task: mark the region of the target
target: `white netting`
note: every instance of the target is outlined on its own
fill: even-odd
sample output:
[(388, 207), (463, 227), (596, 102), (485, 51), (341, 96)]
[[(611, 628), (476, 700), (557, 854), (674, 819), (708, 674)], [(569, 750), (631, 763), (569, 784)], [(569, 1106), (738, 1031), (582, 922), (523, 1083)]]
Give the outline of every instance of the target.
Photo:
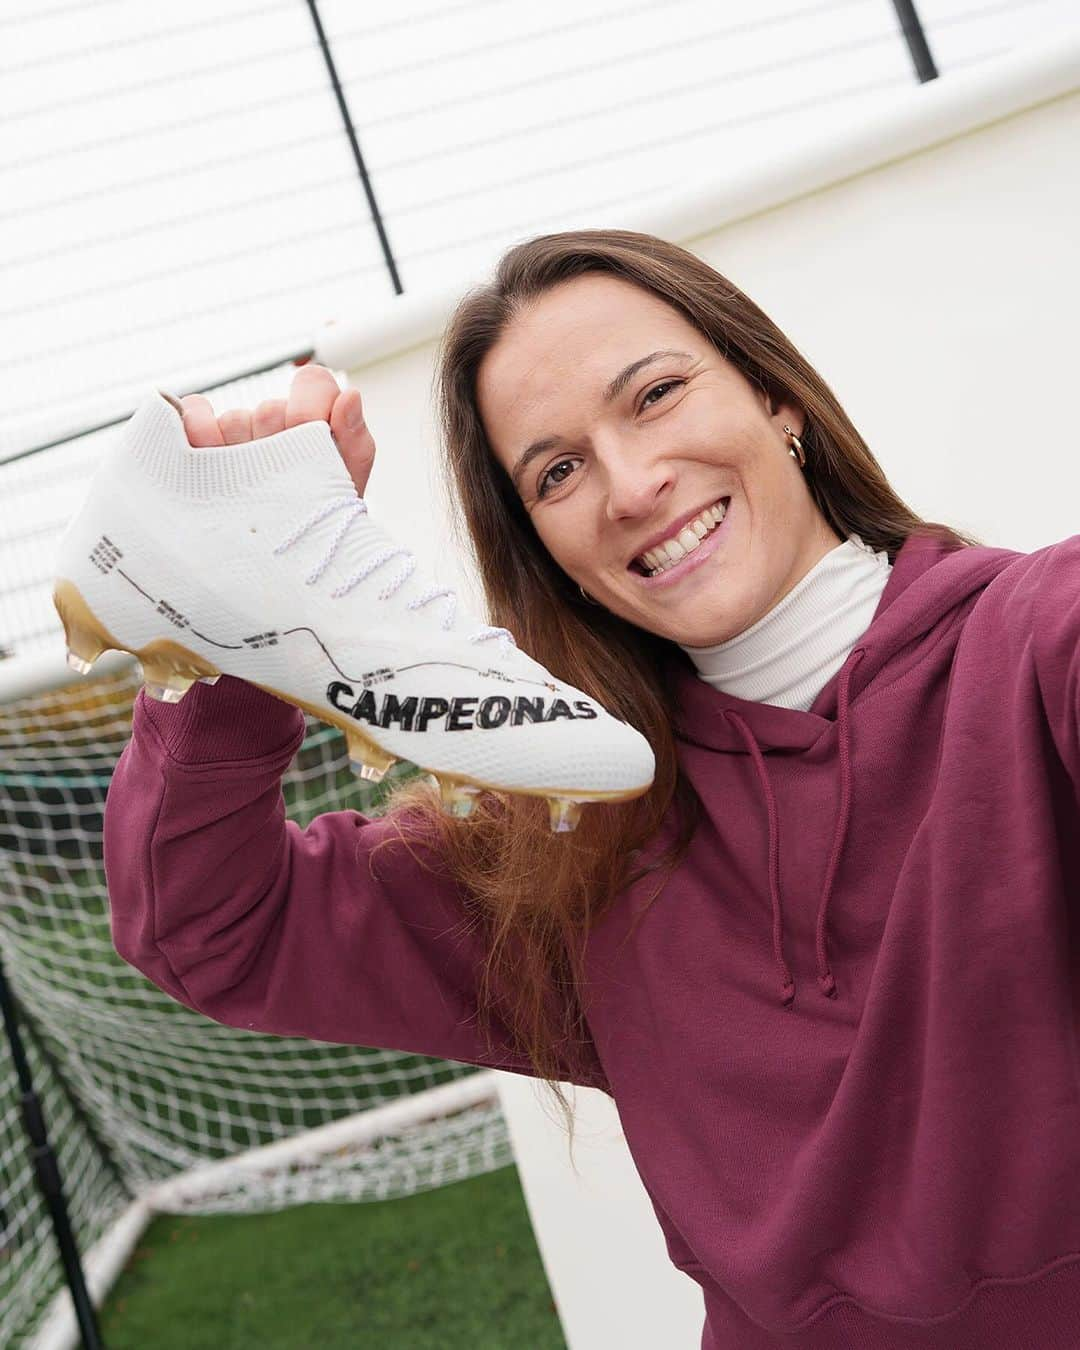
[[(397, 1052), (266, 1036), (224, 1027), (173, 1001), (117, 956), (111, 941), (102, 857), (102, 814), (111, 771), (130, 734), (132, 702), (141, 684), (140, 666), (133, 663), (118, 671), (0, 705), (0, 950), (16, 998), (51, 1141), (57, 1153), (77, 1244), (84, 1253), (120, 1215), (132, 1196), (156, 1187), (153, 1204), (168, 1212), (256, 1212), (312, 1201), (389, 1199), (482, 1173), (512, 1162), (505, 1122), (490, 1091), (450, 1104), (438, 1088), (478, 1073), (470, 1066)], [(0, 1044), (0, 1344), (18, 1344), (63, 1281), (45, 1204), (35, 1181), (7, 1042)], [(320, 811), (348, 808), (376, 815), (394, 775), (377, 786), (356, 780), (341, 733), (311, 719), (308, 736), (282, 780), (287, 813), (303, 827)], [(431, 1088), (431, 1111), (397, 1112), (390, 1106)], [(353, 1133), (325, 1129), (360, 1113)], [(265, 1147), (291, 1137), (301, 1142), (293, 1149)]]

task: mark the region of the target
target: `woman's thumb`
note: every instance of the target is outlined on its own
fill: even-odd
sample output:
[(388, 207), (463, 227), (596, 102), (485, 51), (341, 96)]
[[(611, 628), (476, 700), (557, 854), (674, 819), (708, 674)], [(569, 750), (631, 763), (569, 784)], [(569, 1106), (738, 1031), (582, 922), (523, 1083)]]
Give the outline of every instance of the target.
[(358, 390), (350, 387), (338, 395), (331, 410), (330, 425), (332, 435), (359, 495), (363, 497), (371, 470), (375, 453), (374, 440), (364, 418), (361, 397)]

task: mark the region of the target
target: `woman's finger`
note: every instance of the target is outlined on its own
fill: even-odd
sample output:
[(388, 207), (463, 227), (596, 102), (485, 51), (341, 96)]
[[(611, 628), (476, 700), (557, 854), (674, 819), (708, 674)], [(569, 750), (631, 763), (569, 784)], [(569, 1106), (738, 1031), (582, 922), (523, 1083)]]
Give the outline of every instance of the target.
[(198, 394), (184, 396), (180, 401), (183, 411), (183, 426), (190, 445), (194, 447), (223, 446), (225, 442), (211, 403), (205, 396)]
[(253, 439), (252, 426), (252, 415), (249, 410), (241, 409), (232, 409), (220, 415), (218, 422), (225, 444), (231, 445), (249, 442)]
[(359, 495), (363, 497), (371, 470), (376, 449), (373, 437), (364, 419), (361, 396), (357, 389), (351, 387), (339, 394), (330, 413), (329, 422), (332, 435)]
[(334, 375), (325, 367), (318, 365), (308, 365), (301, 368), (294, 377), (287, 400), (286, 417), (286, 427), (291, 427), (304, 422), (321, 420), (328, 421), (333, 403), (341, 391)]
[(286, 417), (287, 399), (264, 400), (255, 409), (252, 418), (253, 435), (256, 439), (274, 435), (286, 429)]

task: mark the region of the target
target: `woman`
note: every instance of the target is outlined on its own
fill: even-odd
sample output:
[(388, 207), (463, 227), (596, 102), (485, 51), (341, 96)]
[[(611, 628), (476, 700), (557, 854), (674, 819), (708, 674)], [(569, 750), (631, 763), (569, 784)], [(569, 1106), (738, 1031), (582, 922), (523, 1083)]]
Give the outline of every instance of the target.
[[(703, 1286), (707, 1315), (702, 1347), (1064, 1349), (1080, 1343), (1080, 1050), (1077, 1043), (1080, 732), (1080, 535), (1025, 556), (923, 521), (901, 501), (821, 377), (745, 294), (690, 253), (648, 235), (583, 230), (533, 239), (508, 251), (491, 285), (466, 295), (450, 322), (440, 356), (440, 404), (448, 458), (494, 623), (511, 629), (523, 649), (647, 735), (657, 759), (655, 786), (635, 803), (588, 807), (575, 835), (551, 835), (541, 801), (489, 794), (467, 822), (446, 817), (425, 782), (404, 786), (383, 818), (327, 812), (303, 831), (284, 819), (279, 780), (305, 735), (299, 710), (227, 677), (171, 706), (140, 699), (108, 799), (104, 830), (114, 938), (119, 952), (180, 1001), (230, 1026), (410, 1051), (597, 1087), (611, 1095), (675, 1263)], [(318, 369), (300, 373), (288, 402), (216, 419), (204, 401), (184, 405), (193, 444), (265, 435), (306, 416), (328, 420), (361, 494), (375, 447), (345, 422), (358, 400)]]

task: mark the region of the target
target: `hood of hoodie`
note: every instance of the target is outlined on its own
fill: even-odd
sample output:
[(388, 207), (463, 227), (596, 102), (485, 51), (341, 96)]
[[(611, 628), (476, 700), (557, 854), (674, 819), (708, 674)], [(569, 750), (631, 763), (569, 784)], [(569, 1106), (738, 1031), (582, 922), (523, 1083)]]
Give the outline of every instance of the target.
[(872, 695), (877, 681), (897, 678), (905, 669), (905, 653), (914, 661), (937, 625), (952, 622), (956, 611), (971, 606), (988, 583), (1021, 554), (1014, 550), (984, 546), (956, 548), (938, 535), (918, 529), (908, 536), (895, 558), (892, 571), (870, 624), (835, 675), (824, 685), (808, 711), (746, 700), (714, 688), (699, 677), (688, 655), (675, 648), (672, 653), (667, 674), (677, 700), (676, 739), (711, 750), (752, 757), (762, 808), (769, 826), (769, 877), (773, 916), (773, 944), (781, 1001), (790, 1007), (796, 988), (784, 954), (784, 925), (778, 863), (780, 823), (768, 766), (769, 753), (798, 753), (816, 746), (823, 736), (835, 736), (839, 797), (831, 850), (817, 910), (818, 986), (824, 997), (835, 997), (836, 989), (828, 958), (827, 915), (834, 879), (846, 839), (855, 785), (850, 765), (850, 707), (860, 699)]

